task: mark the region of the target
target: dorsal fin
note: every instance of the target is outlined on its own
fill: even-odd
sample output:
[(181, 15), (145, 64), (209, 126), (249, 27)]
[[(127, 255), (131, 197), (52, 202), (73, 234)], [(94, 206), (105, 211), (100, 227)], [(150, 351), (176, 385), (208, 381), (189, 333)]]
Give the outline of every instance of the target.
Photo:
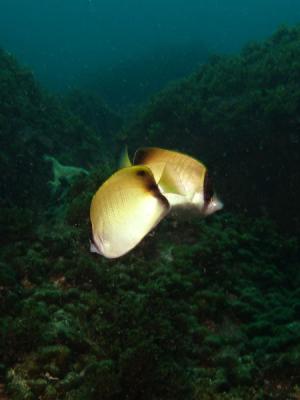
[(126, 144), (123, 148), (119, 158), (119, 162), (118, 165), (119, 169), (132, 166), (132, 164), (129, 158), (128, 151), (128, 147)]

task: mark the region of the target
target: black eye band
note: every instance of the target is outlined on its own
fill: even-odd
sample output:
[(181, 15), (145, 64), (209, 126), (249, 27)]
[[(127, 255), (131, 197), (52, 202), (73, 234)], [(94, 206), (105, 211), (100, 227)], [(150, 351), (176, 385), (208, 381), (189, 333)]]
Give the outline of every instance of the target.
[(212, 179), (211, 178), (207, 171), (206, 171), (204, 179), (204, 200), (205, 204), (208, 204), (213, 196), (214, 195), (214, 191)]

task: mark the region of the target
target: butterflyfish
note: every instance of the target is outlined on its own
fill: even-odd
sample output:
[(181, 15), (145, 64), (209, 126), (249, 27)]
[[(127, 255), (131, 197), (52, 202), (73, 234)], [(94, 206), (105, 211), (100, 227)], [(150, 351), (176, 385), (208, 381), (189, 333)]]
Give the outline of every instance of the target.
[(95, 194), (92, 199), (90, 210), (90, 216), (92, 228), (92, 236), (90, 248), (92, 252), (98, 253), (108, 258), (116, 258), (124, 255), (134, 248), (159, 222), (168, 212), (170, 208), (169, 202), (166, 198), (160, 191), (155, 181), (152, 171), (146, 166), (133, 166), (120, 169), (104, 182)]
[(215, 193), (211, 178), (204, 164), (192, 157), (182, 153), (153, 147), (137, 149), (133, 159), (133, 165), (144, 165), (150, 168), (154, 176), (156, 182), (161, 192), (168, 200), (172, 207), (179, 207), (195, 209), (204, 216), (209, 215), (219, 210), (224, 206)]

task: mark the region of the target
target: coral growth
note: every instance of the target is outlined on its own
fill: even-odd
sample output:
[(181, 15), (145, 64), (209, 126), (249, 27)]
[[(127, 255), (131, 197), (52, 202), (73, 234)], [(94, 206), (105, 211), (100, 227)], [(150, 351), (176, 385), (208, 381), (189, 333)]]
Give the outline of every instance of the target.
[(79, 175), (81, 174), (88, 175), (89, 173), (87, 170), (82, 168), (78, 167), (63, 165), (54, 157), (48, 156), (49, 155), (44, 155), (44, 160), (50, 162), (52, 165), (53, 181), (52, 179), (49, 183), (51, 184), (53, 191), (57, 191), (57, 190), (61, 184), (62, 181), (65, 180), (69, 183), (71, 183), (74, 178)]

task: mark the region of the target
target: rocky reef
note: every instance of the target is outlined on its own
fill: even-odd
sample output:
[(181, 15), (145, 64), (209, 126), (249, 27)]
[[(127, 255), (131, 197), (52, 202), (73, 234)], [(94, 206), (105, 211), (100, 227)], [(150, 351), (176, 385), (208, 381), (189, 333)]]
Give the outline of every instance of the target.
[(51, 165), (45, 161), (44, 155), (53, 156), (63, 164), (89, 168), (106, 162), (108, 152), (99, 134), (85, 124), (80, 117), (74, 114), (57, 99), (44, 91), (39, 87), (30, 71), (21, 67), (11, 55), (1, 50), (0, 58), (0, 146), (2, 150), (0, 154), (0, 189), (2, 202), (20, 206), (39, 207), (49, 200), (51, 189), (47, 183), (53, 178)]
[(65, 98), (64, 104), (70, 109), (72, 113), (80, 117), (82, 121), (99, 135), (106, 146), (113, 153), (116, 146), (115, 135), (121, 128), (123, 123), (122, 118), (106, 104), (100, 96), (91, 91), (87, 92), (79, 89), (75, 89), (68, 92)]
[[(76, 117), (76, 109), (43, 92), (35, 82), (31, 73), (21, 68), (12, 57), (4, 52), (0, 52), (0, 142), (1, 190), (0, 237), (0, 386), (5, 383), (9, 398), (19, 400), (100, 400), (135, 399), (152, 400), (292, 400), (300, 397), (300, 299), (299, 238), (297, 234), (298, 203), (296, 195), (299, 126), (299, 28), (283, 28), (265, 43), (249, 45), (240, 55), (215, 58), (192, 76), (160, 93), (118, 137), (134, 148), (147, 144), (183, 150), (200, 157), (214, 173), (218, 190), (225, 201), (225, 211), (205, 219), (178, 220), (170, 215), (132, 252), (117, 260), (108, 260), (89, 252), (89, 205), (93, 193), (113, 171), (115, 162), (108, 150), (110, 145), (93, 124), (84, 122), (85, 96), (81, 96), (82, 114)], [(66, 181), (64, 190), (53, 192), (49, 182)]]
[[(2, 370), (6, 372), (9, 392), (13, 399), (138, 399), (282, 399), (300, 392), (297, 386), (300, 376), (299, 329), (300, 325), (299, 312), (300, 303), (299, 240), (279, 234), (274, 225), (267, 219), (250, 219), (241, 215), (223, 214), (209, 219), (180, 222), (171, 218), (164, 221), (152, 237), (147, 237), (137, 249), (120, 260), (110, 261), (88, 252), (88, 208), (91, 195), (100, 179), (100, 174), (81, 178), (73, 186), (60, 218), (28, 232), (28, 237), (16, 243), (6, 243), (1, 254), (1, 338)], [(26, 222), (22, 219), (22, 225), (14, 224), (16, 237)]]
[(132, 150), (142, 145), (152, 145), (184, 150), (205, 161), (215, 175), (215, 180), (227, 206), (233, 211), (242, 211), (254, 216), (268, 215), (279, 223), (283, 229), (300, 231), (299, 218), (300, 175), (299, 171), (300, 119), (300, 26), (292, 28), (281, 27), (272, 37), (261, 43), (251, 43), (242, 50), (240, 54), (227, 56), (215, 56), (190, 77), (171, 85), (159, 94), (153, 97), (151, 102), (141, 111), (134, 122), (122, 134), (122, 138), (132, 145)]

